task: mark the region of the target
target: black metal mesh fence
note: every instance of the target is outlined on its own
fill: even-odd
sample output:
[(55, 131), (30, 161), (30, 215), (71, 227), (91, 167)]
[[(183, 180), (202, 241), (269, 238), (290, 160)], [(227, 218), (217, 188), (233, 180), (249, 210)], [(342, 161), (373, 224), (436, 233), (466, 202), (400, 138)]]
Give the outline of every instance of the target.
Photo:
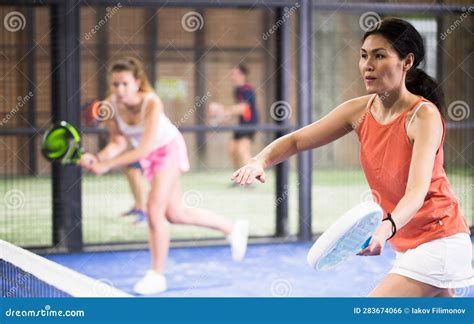
[[(230, 70), (237, 64), (245, 63), (250, 69), (249, 81), (255, 86), (258, 107), (262, 124), (274, 124), (270, 109), (276, 98), (276, 38), (271, 32), (277, 18), (274, 8), (186, 8), (150, 7), (94, 6), (90, 0), (80, 7), (80, 100), (82, 105), (93, 99), (103, 99), (108, 91), (107, 67), (115, 58), (131, 55), (143, 61), (153, 86), (164, 102), (166, 115), (183, 131), (191, 161), (191, 171), (182, 177), (183, 203), (189, 206), (207, 208), (231, 218), (249, 218), (252, 222), (252, 236), (270, 236), (275, 234), (275, 209), (284, 198), (290, 201), (290, 234), (297, 233), (297, 174), (293, 158), (289, 185), (282, 197), (276, 197), (273, 175), (267, 185), (246, 189), (231, 188), (229, 179), (232, 169), (226, 149), (233, 132), (196, 131), (196, 126), (210, 126), (205, 112), (210, 100), (232, 104), (232, 84), (229, 77)], [(313, 120), (319, 119), (344, 100), (365, 94), (357, 66), (364, 17), (393, 15), (408, 19), (423, 35), (427, 48), (426, 71), (438, 79), (446, 95), (447, 110), (445, 114), (448, 127), (445, 145), (445, 167), (469, 224), (473, 223), (473, 115), (470, 110), (472, 103), (472, 42), (473, 20), (470, 12), (443, 10), (418, 9), (397, 11), (395, 4), (390, 11), (381, 5), (368, 11), (367, 6), (314, 7), (313, 15)], [(51, 66), (51, 12), (50, 7), (0, 6), (4, 24), (0, 39), (0, 238), (25, 246), (49, 246), (53, 244), (51, 165), (41, 157), (39, 150), (41, 131), (51, 123), (51, 101), (53, 86), (50, 76), (56, 67)], [(353, 134), (313, 152), (313, 232), (321, 232), (341, 213), (368, 196), (368, 189), (359, 165), (357, 140)], [(134, 203), (123, 169), (101, 177), (84, 174), (82, 181), (82, 233), (85, 244), (95, 244), (146, 241), (146, 225), (133, 225), (133, 218), (120, 216)], [(295, 125), (298, 113), (296, 59), (297, 47), (296, 9), (288, 14), (290, 34), (290, 96), (288, 104), (292, 108), (291, 123)], [(87, 151), (95, 152), (105, 144), (107, 135), (101, 125), (90, 125), (82, 119), (83, 145)], [(172, 239), (220, 237), (216, 232), (175, 225), (172, 232)], [(253, 154), (274, 138), (275, 132), (257, 132)], [(145, 191), (150, 186), (143, 180)]]
[[(274, 185), (244, 190), (230, 187), (230, 176), (233, 170), (227, 150), (233, 132), (193, 131), (186, 128), (197, 126), (210, 126), (205, 112), (210, 101), (215, 101), (230, 105), (234, 102), (230, 72), (237, 64), (244, 63), (250, 71), (249, 82), (255, 86), (257, 105), (263, 124), (274, 124), (267, 110), (274, 100), (275, 92), (275, 39), (262, 40), (262, 32), (270, 27), (276, 13), (271, 9), (216, 9), (123, 7), (119, 2), (114, 6), (94, 6), (89, 3), (80, 8), (80, 96), (83, 107), (93, 99), (103, 100), (109, 91), (107, 69), (114, 60), (127, 56), (132, 56), (142, 61), (152, 85), (164, 103), (165, 112), (172, 122), (183, 130), (191, 163), (191, 171), (182, 178), (183, 202), (186, 206), (208, 208), (228, 218), (249, 218), (253, 220), (252, 236), (272, 236), (275, 230)], [(2, 160), (0, 166), (2, 192), (5, 202), (2, 206), (2, 238), (24, 246), (48, 246), (52, 244), (53, 228), (52, 212), (51, 165), (40, 156), (40, 132), (51, 124), (51, 55), (50, 40), (53, 28), (49, 24), (51, 12), (49, 7), (1, 6), (4, 16), (11, 14), (23, 25), (16, 31), (2, 30), (1, 37), (2, 82), (1, 86), (3, 97), (1, 116), (5, 121), (0, 138), (2, 146)], [(135, 204), (123, 169), (101, 177), (95, 177), (84, 172), (82, 180), (82, 231), (84, 244), (92, 244), (146, 241), (146, 223), (134, 225), (134, 218), (120, 216)], [(103, 125), (91, 125), (85, 117), (81, 122), (82, 144), (86, 151), (98, 152), (108, 140)], [(222, 236), (211, 231), (176, 226), (172, 232), (173, 240)], [(275, 137), (274, 132), (257, 132), (253, 150), (254, 154)], [(150, 185), (142, 178), (145, 194), (149, 191)], [(236, 205), (236, 198), (247, 203)], [(18, 103), (21, 109), (13, 108)]]

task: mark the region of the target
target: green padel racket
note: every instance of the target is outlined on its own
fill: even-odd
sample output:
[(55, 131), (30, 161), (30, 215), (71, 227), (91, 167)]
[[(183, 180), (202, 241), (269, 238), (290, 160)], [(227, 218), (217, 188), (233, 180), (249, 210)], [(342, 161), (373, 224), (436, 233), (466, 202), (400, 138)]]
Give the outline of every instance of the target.
[(44, 157), (50, 161), (57, 161), (64, 165), (71, 164), (76, 165), (80, 158), (83, 152), (80, 142), (81, 138), (79, 132), (70, 124), (64, 121), (62, 121), (57, 124), (53, 125), (50, 129), (45, 132), (42, 142), (42, 153)]

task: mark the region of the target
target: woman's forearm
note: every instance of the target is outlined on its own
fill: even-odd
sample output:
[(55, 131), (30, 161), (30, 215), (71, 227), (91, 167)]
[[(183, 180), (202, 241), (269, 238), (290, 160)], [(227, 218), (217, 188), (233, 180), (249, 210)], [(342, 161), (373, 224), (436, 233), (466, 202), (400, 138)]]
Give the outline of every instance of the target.
[(270, 167), (279, 163), (287, 159), (298, 152), (296, 144), (291, 134), (288, 134), (279, 138), (268, 145), (256, 156), (252, 160), (256, 161), (260, 163), (264, 169)]
[(113, 169), (128, 165), (136, 162), (145, 157), (150, 153), (140, 148), (136, 148), (131, 150), (130, 150), (123, 153), (107, 161), (108, 164), (111, 169)]
[(423, 194), (423, 191), (415, 188), (411, 190), (406, 192), (405, 194), (395, 207), (391, 214), (394, 221), (398, 230), (407, 224), (413, 217), (416, 213), (423, 205), (426, 194), (427, 193)]
[(96, 154), (97, 157), (99, 161), (107, 161), (112, 159), (122, 153), (126, 149), (126, 145), (121, 144), (113, 142), (112, 142), (108, 144), (104, 147), (104, 148)]

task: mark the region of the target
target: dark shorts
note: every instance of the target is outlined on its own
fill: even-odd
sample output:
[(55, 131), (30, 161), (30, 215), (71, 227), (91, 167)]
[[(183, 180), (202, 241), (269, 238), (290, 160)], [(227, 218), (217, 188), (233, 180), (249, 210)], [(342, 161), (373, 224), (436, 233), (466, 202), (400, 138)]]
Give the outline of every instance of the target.
[(255, 133), (254, 131), (235, 131), (233, 137), (234, 140), (238, 140), (244, 138), (248, 138), (253, 141)]
[(132, 169), (137, 169), (141, 170), (142, 168), (139, 162), (135, 162), (135, 163), (130, 164), (126, 167)]

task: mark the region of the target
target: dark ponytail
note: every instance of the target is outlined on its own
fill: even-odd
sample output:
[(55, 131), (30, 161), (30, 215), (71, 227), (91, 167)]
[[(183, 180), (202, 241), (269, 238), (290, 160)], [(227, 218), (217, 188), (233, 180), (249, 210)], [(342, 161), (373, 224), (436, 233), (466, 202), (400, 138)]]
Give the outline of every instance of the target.
[(404, 20), (396, 18), (385, 18), (377, 23), (374, 27), (366, 32), (361, 39), (363, 43), (368, 36), (377, 34), (382, 36), (390, 42), (397, 53), (400, 59), (405, 59), (411, 52), (414, 56), (414, 61), (413, 65), (407, 74), (405, 82), (407, 89), (414, 94), (422, 96), (436, 105), (441, 113), (444, 108), (444, 95), (440, 87), (434, 79), (425, 73), (422, 69), (418, 68), (419, 64), (423, 61), (425, 54), (423, 39), (417, 30), (408, 22)]
[(415, 94), (420, 95), (427, 99), (433, 103), (437, 106), (441, 113), (444, 108), (444, 94), (435, 80), (427, 74), (421, 69), (412, 67), (407, 74), (405, 83), (407, 88), (410, 92)]

